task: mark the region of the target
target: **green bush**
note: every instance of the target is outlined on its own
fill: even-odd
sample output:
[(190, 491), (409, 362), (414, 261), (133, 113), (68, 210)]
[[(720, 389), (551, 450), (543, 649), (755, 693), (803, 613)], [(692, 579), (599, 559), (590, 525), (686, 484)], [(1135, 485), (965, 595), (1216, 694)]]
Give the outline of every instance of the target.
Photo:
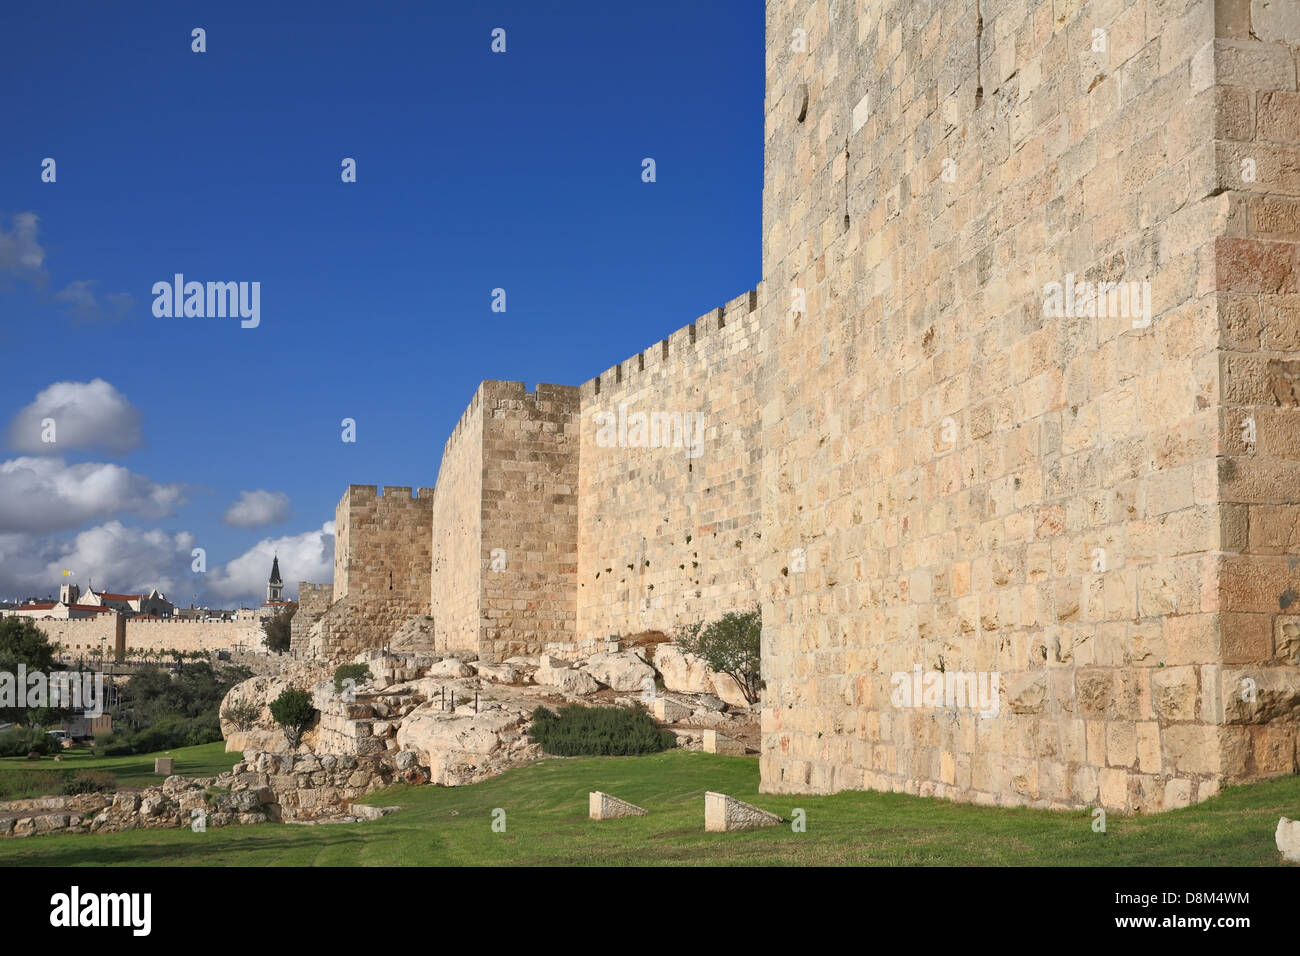
[(237, 731), (244, 731), (252, 728), (260, 717), (262, 706), (249, 701), (237, 701), (229, 705), (220, 715), (220, 719), (232, 724)]
[(65, 772), (61, 784), (61, 794), (66, 795), (75, 795), (91, 793), (111, 793), (117, 790), (117, 781), (114, 775), (106, 771), (81, 770), (74, 772)]
[(105, 734), (96, 735), (92, 749), (92, 755), (98, 758), (106, 757), (129, 756), (136, 752), (126, 737), (114, 732)]
[(357, 686), (372, 679), (373, 675), (366, 663), (354, 664), (344, 664), (337, 668), (334, 674), (334, 685), (337, 692), (342, 693), (345, 680), (352, 679)]
[(676, 736), (670, 731), (659, 728), (641, 707), (608, 707), (590, 708), (575, 704), (560, 706), (558, 714), (545, 707), (538, 707), (533, 713), (529, 735), (546, 753), (559, 756), (602, 755), (636, 755), (658, 752), (676, 746)]
[(282, 728), (291, 747), (296, 748), (300, 742), (302, 733), (316, 715), (310, 692), (295, 688), (287, 688), (270, 705), (270, 711), (273, 718)]
[(33, 751), (42, 755), (50, 755), (60, 753), (62, 749), (59, 743), (40, 727), (19, 727), (0, 733), (0, 756), (26, 756)]
[(135, 734), (129, 740), (135, 753), (148, 753), (218, 741), (221, 737), (219, 722), (214, 712), (208, 711), (189, 718), (177, 715), (163, 717)]

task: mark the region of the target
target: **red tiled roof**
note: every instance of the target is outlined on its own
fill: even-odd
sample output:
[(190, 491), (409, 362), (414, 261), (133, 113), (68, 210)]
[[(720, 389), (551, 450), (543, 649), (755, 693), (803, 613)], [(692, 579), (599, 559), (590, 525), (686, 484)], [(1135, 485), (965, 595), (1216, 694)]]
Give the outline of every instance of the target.
[(18, 610), (48, 610), (53, 608), (57, 605), (54, 603), (41, 603), (37, 604), (26, 604), (18, 606)]

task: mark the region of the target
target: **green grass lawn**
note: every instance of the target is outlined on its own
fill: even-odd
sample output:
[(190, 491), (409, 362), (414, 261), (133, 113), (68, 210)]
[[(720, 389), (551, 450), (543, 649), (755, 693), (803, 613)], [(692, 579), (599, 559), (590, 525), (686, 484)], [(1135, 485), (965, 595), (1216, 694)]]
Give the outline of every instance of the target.
[(95, 758), (89, 750), (65, 750), (59, 762), (48, 756), (33, 761), (22, 757), (0, 758), (0, 794), (7, 795), (0, 799), (42, 795), (47, 794), (28, 791), (48, 789), (39, 785), (25, 786), (24, 774), (35, 774), (30, 780), (49, 780), (51, 771), (59, 773), (86, 770), (106, 771), (112, 773), (121, 787), (144, 787), (159, 784), (166, 778), (154, 775), (154, 758), (160, 756), (172, 756), (175, 761), (175, 773), (192, 777), (214, 776), (232, 768), (242, 754), (225, 754), (223, 740), (212, 743), (143, 755)]
[[(1300, 816), (1300, 776), (1235, 788), (1204, 804), (1153, 816), (1109, 817), (1106, 834), (1093, 833), (1090, 813), (988, 808), (896, 794), (849, 792), (825, 797), (759, 795), (756, 759), (671, 751), (643, 757), (548, 759), (473, 786), (454, 788), (400, 786), (368, 797), (366, 803), (403, 806), (400, 812), (374, 822), (320, 826), (266, 825), (212, 829), (198, 835), (188, 830), (140, 831), (102, 835), (64, 835), (0, 841), (0, 865), (342, 865), (699, 865), (1191, 865), (1277, 865), (1280, 861), (1273, 834), (1279, 815)], [(789, 818), (796, 807), (806, 810), (807, 831), (795, 834), (789, 826), (726, 834), (703, 832), (703, 795), (706, 790), (722, 791)], [(647, 817), (601, 822), (587, 819), (587, 793), (597, 788), (649, 809)], [(492, 832), (492, 812), (505, 809), (506, 832)]]

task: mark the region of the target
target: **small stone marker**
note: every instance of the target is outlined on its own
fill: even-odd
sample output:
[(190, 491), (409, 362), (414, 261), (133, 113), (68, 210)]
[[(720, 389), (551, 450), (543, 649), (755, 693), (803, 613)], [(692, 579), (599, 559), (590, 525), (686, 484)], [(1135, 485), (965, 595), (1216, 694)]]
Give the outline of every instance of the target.
[(748, 751), (744, 744), (715, 730), (705, 730), (703, 734), (703, 750), (709, 753), (735, 755), (743, 755)]
[(651, 704), (651, 712), (656, 719), (668, 723), (674, 723), (687, 718), (691, 715), (691, 710), (678, 702), (664, 697), (655, 697)]
[(705, 828), (707, 832), (724, 832), (778, 825), (785, 822), (781, 817), (720, 793), (706, 791), (705, 800)]
[(1285, 817), (1280, 817), (1275, 836), (1276, 845), (1285, 860), (1292, 862), (1300, 863), (1300, 820), (1291, 820)]
[(154, 771), (155, 775), (170, 776), (174, 774), (174, 758), (170, 757), (157, 757), (155, 761)]
[(648, 811), (642, 808), (599, 791), (589, 792), (589, 817), (594, 820), (603, 820), (646, 815)]

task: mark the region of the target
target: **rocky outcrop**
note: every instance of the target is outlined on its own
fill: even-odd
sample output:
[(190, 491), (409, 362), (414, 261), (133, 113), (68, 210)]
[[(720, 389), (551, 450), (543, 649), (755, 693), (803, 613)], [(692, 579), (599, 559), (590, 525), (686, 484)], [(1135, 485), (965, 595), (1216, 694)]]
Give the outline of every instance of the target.
[(353, 818), (352, 802), (361, 796), (398, 783), (422, 784), (429, 781), (428, 769), (413, 752), (399, 752), (368, 756), (321, 754), (277, 754), (251, 751), (233, 768), (230, 790), (232, 796), (249, 793), (258, 794), (268, 818), (285, 822), (299, 822)]
[(616, 691), (642, 691), (654, 689), (655, 670), (633, 651), (625, 651), (617, 653), (598, 654), (582, 662), (582, 669), (600, 684)]
[(232, 773), (216, 778), (189, 778), (170, 776), (161, 785), (143, 790), (50, 797), (0, 803), (0, 836), (17, 838), (54, 833), (96, 833), (151, 828), (201, 828), (260, 823), (276, 817), (271, 806), (275, 800), (272, 791), (263, 787), (223, 792), (220, 788), (233, 782)]
[(481, 703), (479, 714), (442, 710), (437, 701), (431, 701), (419, 707), (404, 719), (395, 737), (401, 752), (414, 751), (428, 767), (432, 781), (447, 787), (475, 782), (497, 774), (510, 767), (533, 761), (541, 756), (541, 749), (526, 737), (526, 727), (530, 718), (530, 710), (525, 706), (496, 703)]
[(599, 688), (597, 681), (587, 672), (570, 667), (562, 660), (548, 656), (542, 656), (539, 668), (533, 673), (533, 678), (537, 684), (555, 688), (563, 695), (572, 697), (589, 695), (596, 692)]

